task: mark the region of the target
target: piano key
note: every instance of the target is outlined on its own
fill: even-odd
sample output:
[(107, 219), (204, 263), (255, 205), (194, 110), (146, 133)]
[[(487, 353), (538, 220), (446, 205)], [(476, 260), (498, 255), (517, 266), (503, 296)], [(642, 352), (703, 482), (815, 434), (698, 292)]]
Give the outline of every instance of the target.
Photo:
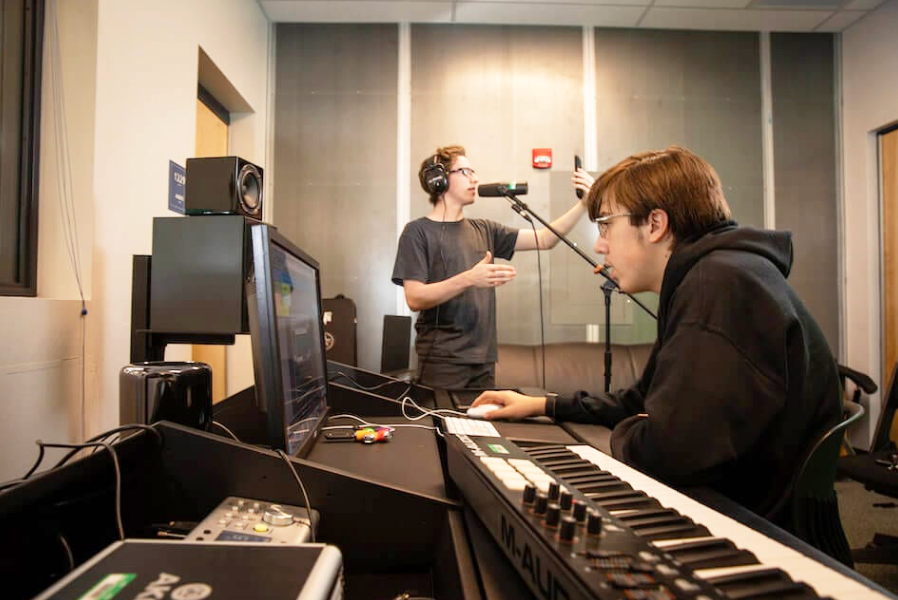
[(692, 540), (677, 544), (670, 543), (665, 551), (679, 563), (693, 570), (713, 568), (717, 567), (759, 564), (757, 557), (749, 551), (737, 548), (732, 541), (722, 538), (711, 537)]
[(569, 447), (576, 453), (601, 469), (612, 473), (628, 483), (635, 489), (645, 492), (664, 506), (674, 509), (707, 528), (711, 535), (730, 539), (739, 547), (751, 551), (762, 564), (781, 567), (787, 571), (793, 580), (808, 583), (820, 596), (827, 596), (841, 600), (863, 600), (875, 598), (883, 599), (882, 595), (862, 584), (798, 552), (735, 520), (704, 505), (633, 468), (592, 447), (583, 445)]

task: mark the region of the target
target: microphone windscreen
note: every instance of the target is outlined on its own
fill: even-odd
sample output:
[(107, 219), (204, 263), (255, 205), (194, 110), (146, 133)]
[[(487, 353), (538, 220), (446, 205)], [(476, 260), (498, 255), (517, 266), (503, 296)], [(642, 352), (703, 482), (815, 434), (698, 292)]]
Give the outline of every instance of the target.
[(478, 186), (478, 195), (482, 197), (503, 197), (510, 194), (516, 196), (528, 194), (528, 186), (527, 182), (510, 182), (508, 183), (496, 183), (482, 184)]

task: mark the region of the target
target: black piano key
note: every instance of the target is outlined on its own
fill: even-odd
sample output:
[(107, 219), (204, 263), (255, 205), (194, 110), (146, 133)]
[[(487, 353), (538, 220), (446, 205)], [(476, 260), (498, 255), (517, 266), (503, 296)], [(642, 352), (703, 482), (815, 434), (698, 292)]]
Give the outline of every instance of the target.
[(731, 600), (744, 600), (781, 599), (796, 600), (803, 599), (814, 600), (819, 598), (812, 588), (802, 583), (795, 583), (786, 572), (776, 568), (769, 568), (759, 570), (733, 574), (709, 579), (708, 582), (720, 591)]
[(738, 548), (729, 540), (721, 538), (714, 538), (706, 540), (698, 540), (673, 547), (662, 549), (666, 553), (680, 564), (693, 570), (726, 567), (754, 564), (759, 564), (757, 557), (752, 553), (746, 550)]
[(561, 458), (546, 460), (540, 460), (539, 463), (542, 467), (555, 471), (560, 470), (569, 470), (573, 469), (578, 470), (585, 468), (589, 463), (581, 458), (577, 457), (573, 458)]
[(601, 499), (602, 494), (596, 494), (597, 498), (590, 498), (591, 494), (587, 494), (587, 497), (593, 500), (595, 504), (609, 511), (636, 509), (648, 509), (661, 507), (661, 505), (656, 499), (643, 495), (633, 495), (628, 497), (624, 497), (609, 499)]
[(624, 514), (618, 515), (619, 519), (626, 522), (632, 521), (636, 521), (650, 517), (667, 517), (686, 518), (678, 512), (669, 508), (659, 508), (661, 509), (641, 510), (635, 510)]
[(530, 449), (526, 451), (528, 455), (534, 458), (549, 456), (578, 456), (564, 446), (553, 446), (537, 449)]
[(575, 487), (579, 485), (584, 485), (594, 482), (621, 481), (620, 479), (612, 475), (603, 473), (599, 471), (593, 471), (591, 472), (585, 472), (582, 474), (568, 473), (563, 476), (566, 482)]
[(576, 489), (588, 497), (591, 494), (614, 491), (625, 490), (632, 490), (632, 486), (622, 481), (608, 481), (604, 482), (598, 482), (586, 485), (576, 486)]
[(641, 537), (649, 541), (664, 539), (677, 539), (710, 536), (710, 532), (703, 526), (688, 522), (684, 522), (677, 524), (660, 525), (642, 528), (633, 528), (635, 532)]

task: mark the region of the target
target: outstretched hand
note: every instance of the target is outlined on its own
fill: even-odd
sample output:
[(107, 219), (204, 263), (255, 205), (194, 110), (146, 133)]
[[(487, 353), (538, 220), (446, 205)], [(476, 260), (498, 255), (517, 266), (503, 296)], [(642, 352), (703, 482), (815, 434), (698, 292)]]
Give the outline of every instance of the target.
[(580, 202), (585, 202), (588, 197), (588, 193), (595, 180), (589, 173), (582, 168), (578, 168), (573, 172), (571, 180), (572, 184), (575, 189), (584, 191), (584, 195)]
[(488, 420), (501, 419), (517, 420), (532, 416), (544, 415), (546, 407), (546, 397), (527, 396), (510, 390), (502, 391), (486, 391), (479, 395), (471, 405), (475, 406), (486, 404), (494, 404), (502, 407), (489, 412), (483, 417)]
[(516, 275), (516, 270), (512, 265), (502, 264), (493, 264), (491, 251), (487, 251), (483, 259), (468, 270), (469, 281), (472, 286), (483, 288), (497, 287), (505, 284), (514, 279)]

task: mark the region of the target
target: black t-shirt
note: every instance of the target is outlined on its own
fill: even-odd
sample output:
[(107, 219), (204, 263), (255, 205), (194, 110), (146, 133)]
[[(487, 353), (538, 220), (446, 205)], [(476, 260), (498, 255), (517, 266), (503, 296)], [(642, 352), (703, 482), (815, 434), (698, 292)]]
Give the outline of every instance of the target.
[[(395, 285), (402, 285), (404, 280), (419, 281), (426, 284), (441, 281), (469, 269), (482, 260), (489, 249), (494, 258), (512, 259), (519, 231), (493, 221), (478, 219), (465, 219), (455, 222), (437, 222), (424, 217), (408, 223), (400, 238), (392, 278)], [(420, 359), (428, 361), (473, 364), (497, 361), (495, 289), (470, 287), (459, 295), (436, 307), (422, 311), (416, 322), (416, 351)]]

